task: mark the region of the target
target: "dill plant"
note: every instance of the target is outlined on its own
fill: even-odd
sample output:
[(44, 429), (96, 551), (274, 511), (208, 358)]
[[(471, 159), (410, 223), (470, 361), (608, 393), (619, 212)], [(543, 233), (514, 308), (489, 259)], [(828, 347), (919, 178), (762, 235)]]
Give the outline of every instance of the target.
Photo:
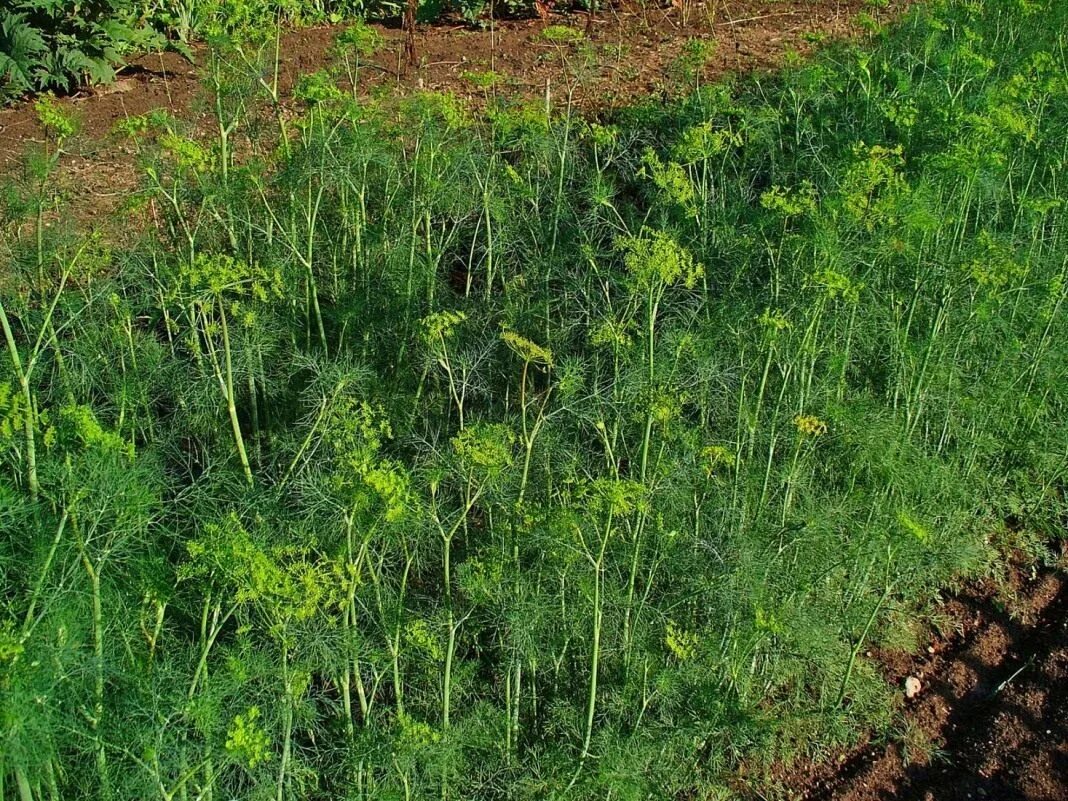
[(162, 116), (129, 122), (144, 160), (150, 226), (141, 240), (114, 252), (96, 236), (50, 224), (56, 203), (39, 171), (5, 193), (2, 304), (7, 365), (0, 381), (0, 565), (5, 589), (0, 626), (0, 772), (5, 797), (222, 798), (642, 798), (727, 792), (732, 770), (815, 753), (873, 728), (891, 731), (898, 701), (865, 652), (897, 643), (958, 581), (1003, 569), (1006, 542), (1041, 557), (1040, 538), (1062, 534), (1066, 461), (1064, 160), (1068, 99), (1061, 3), (949, 3), (916, 9), (893, 28), (762, 80), (701, 87), (677, 103), (638, 105), (589, 125), (572, 110), (498, 103), (479, 121), (451, 97), (429, 93), (369, 103), (342, 88), (371, 44), (352, 34), (345, 77), (326, 72), (304, 79), (292, 117), (277, 108), (271, 58), (213, 63), (215, 132), (203, 139)]

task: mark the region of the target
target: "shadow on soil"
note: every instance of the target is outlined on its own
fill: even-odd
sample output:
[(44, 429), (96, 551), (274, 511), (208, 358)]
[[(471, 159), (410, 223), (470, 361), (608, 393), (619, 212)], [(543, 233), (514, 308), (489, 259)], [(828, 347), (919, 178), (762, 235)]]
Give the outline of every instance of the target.
[(964, 619), (982, 620), (980, 627), (938, 666), (921, 697), (907, 715), (932, 745), (927, 759), (906, 764), (900, 745), (861, 750), (817, 786), (801, 793), (809, 801), (1063, 801), (1068, 798), (1068, 577), (1054, 573), (1045, 580), (1053, 583), (1052, 596), (1043, 607), (1037, 621), (1029, 624), (991, 598), (967, 597), (959, 599)]

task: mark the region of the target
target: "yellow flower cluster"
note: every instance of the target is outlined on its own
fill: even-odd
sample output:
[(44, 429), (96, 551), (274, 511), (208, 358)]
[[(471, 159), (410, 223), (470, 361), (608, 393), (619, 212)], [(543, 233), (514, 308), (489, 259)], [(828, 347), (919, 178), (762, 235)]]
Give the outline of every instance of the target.
[(641, 175), (651, 179), (660, 191), (662, 197), (669, 202), (675, 204), (684, 210), (690, 217), (697, 217), (696, 193), (687, 171), (677, 162), (662, 162), (651, 148), (645, 151), (642, 161)]
[(426, 620), (416, 618), (408, 623), (405, 630), (405, 638), (406, 642), (422, 652), (435, 662), (441, 662), (445, 655), (444, 650), (438, 639), (431, 631)]
[(475, 424), (464, 429), (452, 439), (453, 448), (457, 456), (468, 465), (495, 472), (510, 466), (512, 459), (512, 449), (515, 439), (513, 432), (504, 424)]
[(775, 333), (791, 329), (792, 325), (786, 317), (780, 311), (773, 311), (769, 308), (767, 308), (757, 319), (760, 325), (769, 331)]
[(828, 426), (826, 422), (817, 417), (809, 415), (797, 415), (794, 419), (794, 423), (799, 433), (805, 436), (820, 436), (828, 433)]
[(505, 331), (500, 335), (503, 342), (524, 361), (548, 367), (553, 367), (553, 354), (549, 349), (539, 345), (528, 339), (512, 331)]
[(794, 189), (776, 185), (762, 194), (760, 200), (761, 206), (786, 218), (801, 216), (814, 213), (817, 208), (817, 193), (813, 183), (804, 180), (799, 187)]
[(730, 469), (734, 467), (736, 463), (736, 459), (735, 454), (725, 447), (721, 445), (710, 445), (702, 449), (701, 454), (704, 460), (704, 467), (706, 476), (710, 478), (722, 468)]
[(686, 288), (692, 289), (704, 273), (704, 266), (695, 261), (690, 252), (678, 244), (670, 234), (644, 226), (639, 237), (621, 237), (616, 244), (624, 253), (624, 265), (643, 290), (657, 285), (672, 286), (681, 281)]
[(668, 621), (666, 626), (664, 642), (667, 647), (679, 662), (688, 661), (694, 657), (699, 640), (697, 634), (683, 629), (674, 621)]
[(423, 338), (425, 342), (430, 343), (445, 339), (451, 335), (455, 327), (467, 319), (467, 315), (463, 312), (442, 311), (428, 315), (420, 320), (423, 330)]

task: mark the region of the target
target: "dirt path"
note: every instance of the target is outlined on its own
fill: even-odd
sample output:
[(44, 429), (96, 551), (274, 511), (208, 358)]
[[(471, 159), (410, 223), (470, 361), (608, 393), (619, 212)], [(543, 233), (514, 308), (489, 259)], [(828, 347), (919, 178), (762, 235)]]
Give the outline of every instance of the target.
[(962, 629), (956, 638), (933, 645), (926, 658), (886, 665), (891, 679), (903, 684), (905, 675), (916, 675), (924, 687), (907, 711), (904, 742), (864, 747), (832, 763), (803, 770), (785, 782), (784, 797), (808, 801), (1064, 801), (1068, 798), (1068, 580), (1063, 573), (1050, 572), (1020, 588), (1018, 603), (1007, 604), (995, 595), (973, 594), (952, 602), (950, 611)]

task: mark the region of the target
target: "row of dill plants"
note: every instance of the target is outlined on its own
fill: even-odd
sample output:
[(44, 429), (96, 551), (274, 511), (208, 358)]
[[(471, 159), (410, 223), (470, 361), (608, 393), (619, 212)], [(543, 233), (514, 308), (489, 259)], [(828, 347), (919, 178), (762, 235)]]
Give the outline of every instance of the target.
[(54, 141), (4, 193), (0, 520), (0, 795), (5, 799), (556, 799), (722, 798), (765, 781), (768, 766), (897, 727), (903, 694), (881, 676), (878, 653), (917, 647), (947, 592), (969, 577), (1002, 575), (1009, 557), (1040, 561), (1047, 538), (1063, 533), (1068, 440), (1064, 182), (1068, 143), (1067, 7), (1058, 0), (949, 1), (920, 6), (893, 27), (770, 76), (707, 86), (676, 102), (640, 105), (591, 121), (565, 108), (496, 105), (477, 118), (451, 97), (422, 92), (401, 100), (365, 100), (325, 73), (304, 80), (300, 115), (286, 114), (271, 74), (211, 65), (211, 134), (194, 136), (164, 116), (132, 120), (126, 127), (144, 158), (145, 184), (124, 210), (145, 234), (122, 248), (66, 219), (49, 177), (69, 123), (43, 103)]

